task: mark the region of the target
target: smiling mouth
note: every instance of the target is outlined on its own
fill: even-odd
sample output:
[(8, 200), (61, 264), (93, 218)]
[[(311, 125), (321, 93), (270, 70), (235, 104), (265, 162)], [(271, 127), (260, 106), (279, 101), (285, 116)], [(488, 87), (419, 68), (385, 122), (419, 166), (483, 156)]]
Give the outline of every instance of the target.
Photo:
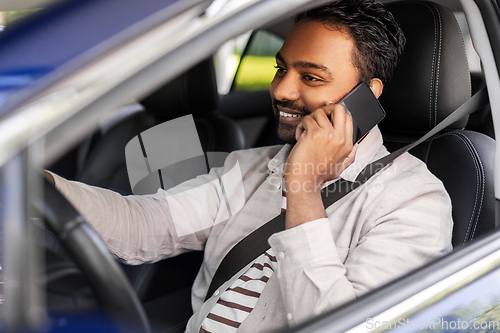
[(281, 111), (280, 110), (279, 114), (281, 117), (285, 117), (300, 118), (304, 116), (300, 114), (292, 114)]

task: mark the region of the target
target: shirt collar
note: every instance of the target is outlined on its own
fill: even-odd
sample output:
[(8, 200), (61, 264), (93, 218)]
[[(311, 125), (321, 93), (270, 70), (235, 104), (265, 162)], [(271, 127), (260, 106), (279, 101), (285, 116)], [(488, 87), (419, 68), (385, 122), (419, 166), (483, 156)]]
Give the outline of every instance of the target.
[[(364, 137), (364, 138), (359, 144), (355, 157), (355, 161), (341, 173), (340, 177), (347, 181), (353, 182), (359, 174), (365, 167), (367, 165), (372, 162), (378, 152), (383, 145), (382, 135), (377, 125)], [(268, 162), (267, 166), (270, 173), (274, 173), (283, 176), (283, 167), (292, 148), (291, 144), (285, 144), (275, 156)], [(326, 186), (339, 179), (338, 178), (324, 184)]]

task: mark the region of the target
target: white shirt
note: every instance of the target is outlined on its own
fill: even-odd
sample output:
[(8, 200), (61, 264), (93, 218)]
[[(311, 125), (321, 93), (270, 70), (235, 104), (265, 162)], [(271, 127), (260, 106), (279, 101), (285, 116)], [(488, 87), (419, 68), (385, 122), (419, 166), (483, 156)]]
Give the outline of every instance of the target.
[[(333, 308), (401, 275), (435, 257), (451, 250), (451, 202), (441, 182), (431, 174), (420, 160), (407, 153), (401, 156), (389, 167), (326, 209), (327, 218), (312, 221), (272, 235), (268, 241), (277, 256), (277, 268), (268, 281), (253, 310), (239, 328), (239, 332), (268, 332), (298, 323)], [(236, 243), (281, 212), (283, 166), (291, 147), (286, 145), (231, 152), (222, 168), (212, 169), (209, 174), (184, 183), (168, 191), (159, 190), (155, 195), (123, 197), (113, 192), (67, 181), (55, 175), (56, 185), (82, 213), (100, 235), (111, 252), (129, 263), (152, 262), (191, 250), (205, 250), (204, 261), (193, 286), (193, 309), (195, 313), (188, 324), (187, 332), (198, 332), (203, 321), (220, 297), (220, 293), (203, 302), (211, 280), (222, 259)], [(375, 127), (360, 144), (353, 164), (342, 173), (341, 177), (351, 181), (369, 163), (387, 154), (379, 129)], [(234, 186), (243, 188), (243, 208), (226, 220), (220, 221), (228, 206), (220, 190), (213, 181), (230, 172), (238, 163), (243, 184), (227, 182), (225, 193), (236, 193)], [(196, 223), (199, 216), (212, 219), (214, 226), (188, 234), (179, 235), (171, 214), (167, 198), (182, 192), (186, 199), (181, 205), (184, 221)], [(251, 262), (219, 289), (224, 291), (249, 268)], [(200, 208), (207, 210), (200, 215)]]

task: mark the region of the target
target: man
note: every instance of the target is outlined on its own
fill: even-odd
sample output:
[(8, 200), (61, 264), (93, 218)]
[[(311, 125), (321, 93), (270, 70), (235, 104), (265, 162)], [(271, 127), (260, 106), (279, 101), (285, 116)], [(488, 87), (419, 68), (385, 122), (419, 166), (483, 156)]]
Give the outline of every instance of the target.
[[(321, 202), (320, 189), (340, 178), (352, 181), (366, 165), (387, 154), (377, 126), (353, 148), (352, 141), (352, 118), (338, 102), (360, 82), (366, 82), (377, 97), (381, 95), (402, 51), (404, 38), (393, 18), (381, 5), (370, 0), (338, 0), (331, 4), (299, 16), (296, 24), (277, 55), (277, 73), (270, 87), (274, 110), (279, 122), (278, 134), (288, 145), (237, 151), (229, 155), (223, 167), (166, 191), (160, 190), (155, 195), (123, 197), (113, 192), (67, 181), (54, 175), (56, 185), (82, 213), (101, 236), (112, 253), (130, 263), (152, 262), (190, 250), (205, 250), (204, 261), (193, 287), (193, 307), (195, 313), (188, 324), (187, 332), (270, 332), (305, 320), (354, 298), (404, 273), (431, 258), (451, 250), (451, 203), (443, 186), (418, 159), (406, 153), (362, 186), (326, 209)], [(207, 291), (217, 267), (232, 247), (253, 231), (280, 213), (281, 209), (286, 209), (286, 230), (272, 235), (268, 240), (271, 248), (236, 274), (204, 302)], [(225, 193), (234, 193), (238, 187), (244, 188), (243, 208), (228, 219), (221, 218), (227, 206), (215, 181), (230, 173), (237, 165), (244, 183), (225, 183)], [(179, 232), (179, 220), (191, 228), (192, 232)], [(205, 228), (195, 228), (208, 220), (212, 224)]]

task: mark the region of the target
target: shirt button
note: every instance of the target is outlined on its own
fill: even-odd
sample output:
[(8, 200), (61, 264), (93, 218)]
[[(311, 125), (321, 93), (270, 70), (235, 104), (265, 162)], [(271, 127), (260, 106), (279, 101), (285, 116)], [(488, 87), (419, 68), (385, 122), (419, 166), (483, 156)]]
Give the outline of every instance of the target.
[(278, 183), (276, 186), (277, 189), (281, 189), (282, 185), (281, 183)]
[(220, 291), (218, 290), (216, 290), (213, 294), (214, 297), (219, 295)]
[(288, 313), (287, 316), (287, 318), (290, 322), (293, 318), (293, 317), (292, 313)]
[(285, 254), (283, 252), (279, 252), (278, 254), (278, 258), (282, 260), (285, 258)]

